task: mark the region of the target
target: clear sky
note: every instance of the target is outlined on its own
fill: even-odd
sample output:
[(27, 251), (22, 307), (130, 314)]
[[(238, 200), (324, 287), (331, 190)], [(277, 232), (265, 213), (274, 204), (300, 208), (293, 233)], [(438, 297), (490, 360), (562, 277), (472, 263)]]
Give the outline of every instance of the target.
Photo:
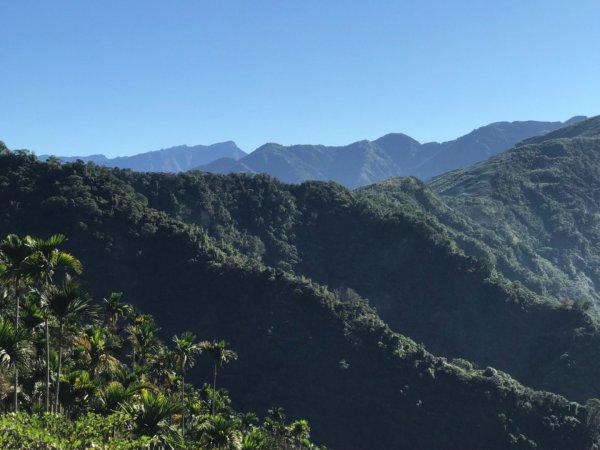
[(109, 156), (132, 154), (182, 144), (208, 144), (232, 139), (248, 152), (265, 142), (343, 144), (362, 139), (373, 139), (390, 132), (403, 132), (422, 141), (452, 139), (482, 125), (499, 120), (565, 120), (574, 115), (600, 115), (600, 0), (402, 0), (386, 1), (272, 0), (156, 1), (0, 0), (0, 139), (11, 148), (28, 148), (39, 154), (76, 155), (103, 153)]

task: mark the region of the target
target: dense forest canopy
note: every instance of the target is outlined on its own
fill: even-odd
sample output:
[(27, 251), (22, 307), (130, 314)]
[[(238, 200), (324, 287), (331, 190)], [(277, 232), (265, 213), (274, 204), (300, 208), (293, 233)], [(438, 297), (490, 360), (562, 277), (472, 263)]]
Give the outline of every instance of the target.
[(535, 292), (567, 302), (596, 305), (598, 298), (598, 232), (597, 213), (600, 203), (597, 193), (600, 181), (599, 166), (598, 128), (599, 118), (595, 117), (537, 138), (530, 139), (503, 154), (464, 170), (453, 171), (435, 178), (426, 184), (413, 179), (394, 179), (365, 188), (360, 192), (393, 209), (409, 209), (449, 238), (458, 247), (467, 254), (479, 257), (510, 279), (520, 282)]
[[(254, 413), (238, 413), (232, 409), (228, 391), (217, 388), (217, 374), (238, 355), (223, 341), (199, 341), (192, 332), (184, 332), (173, 336), (169, 345), (159, 338), (160, 328), (151, 315), (144, 314), (123, 299), (123, 293), (112, 293), (100, 302), (95, 302), (70, 273), (81, 273), (82, 265), (76, 257), (59, 249), (66, 236), (54, 235), (46, 239), (11, 234), (0, 242), (0, 285), (4, 294), (0, 309), (0, 413), (0, 445), (4, 448), (35, 449), (79, 449), (84, 448), (139, 449), (143, 448), (158, 449), (311, 449), (318, 448), (309, 441), (309, 425), (301, 419), (287, 424), (282, 408), (272, 408), (263, 421)], [(194, 368), (201, 354), (207, 355), (213, 365), (212, 382), (197, 388), (187, 382), (186, 375)]]
[[(172, 336), (189, 329), (194, 335), (227, 340), (240, 358), (218, 373), (218, 383), (229, 389), (235, 410), (252, 410), (265, 419), (252, 425), (264, 429), (274, 404), (284, 406), (290, 421), (277, 419), (286, 430), (308, 418), (315, 439), (333, 448), (355, 449), (374, 448), (499, 448), (592, 448), (597, 437), (596, 402), (584, 406), (554, 394), (525, 387), (501, 370), (507, 371), (525, 385), (562, 394), (581, 403), (597, 395), (600, 337), (594, 316), (576, 303), (541, 297), (524, 286), (512, 283), (496, 261), (493, 246), (450, 224), (464, 218), (426, 186), (414, 179), (401, 179), (353, 192), (333, 183), (311, 182), (289, 186), (267, 176), (214, 175), (197, 172), (175, 175), (142, 173), (104, 168), (80, 162), (64, 164), (52, 159), (43, 163), (27, 152), (0, 151), (0, 201), (6, 206), (0, 218), (0, 233), (37, 236), (65, 233), (69, 239), (61, 243), (61, 250), (77, 256), (84, 268), (80, 285), (110, 300), (110, 291), (120, 292), (135, 307), (159, 318), (162, 329), (155, 332), (174, 351)], [(72, 370), (86, 370), (92, 378), (91, 368), (72, 367), (75, 349), (62, 344), (65, 369), (57, 378), (67, 383)], [(189, 369), (184, 378), (197, 386), (212, 379), (212, 370)], [(211, 385), (197, 390), (204, 414), (212, 417)], [(175, 398), (193, 390), (181, 381), (181, 370), (172, 387)], [(43, 427), (23, 415), (10, 427)], [(132, 359), (131, 347), (125, 347), (123, 363), (133, 372)], [(237, 430), (244, 436), (250, 433), (243, 423)], [(73, 415), (70, 429), (77, 429), (78, 416)], [(7, 315), (14, 318), (7, 300)], [(38, 358), (46, 353), (41, 343)]]

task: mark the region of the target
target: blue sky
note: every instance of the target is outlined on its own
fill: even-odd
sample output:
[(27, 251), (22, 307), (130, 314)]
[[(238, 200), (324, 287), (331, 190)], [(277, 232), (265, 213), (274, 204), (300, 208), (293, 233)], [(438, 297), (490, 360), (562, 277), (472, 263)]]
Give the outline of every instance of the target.
[(108, 1), (36, 1), (0, 2), (0, 139), (10, 147), (60, 155), (103, 153), (109, 156), (132, 154), (181, 144), (207, 144), (232, 139), (248, 152), (265, 142), (343, 144), (362, 139), (374, 139), (389, 132), (403, 132), (421, 141), (452, 139), (486, 123), (502, 120), (565, 120), (576, 114), (600, 115), (600, 3), (596, 0), (516, 0), (476, 1), (456, 0), (336, 1), (320, 0)]

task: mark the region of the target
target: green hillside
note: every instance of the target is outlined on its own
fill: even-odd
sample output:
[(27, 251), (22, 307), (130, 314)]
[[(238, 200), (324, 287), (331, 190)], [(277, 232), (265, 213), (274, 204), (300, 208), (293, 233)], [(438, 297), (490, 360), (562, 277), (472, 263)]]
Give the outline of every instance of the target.
[(432, 214), (428, 216), (417, 205), (428, 198), (452, 218), (461, 219), (416, 180), (403, 182), (403, 199), (418, 198), (410, 204), (376, 192), (384, 185), (396, 193), (395, 184), (387, 183), (353, 193), (336, 184), (310, 183), (291, 187), (264, 176), (251, 177), (241, 175), (221, 176), (193, 173), (169, 177), (156, 174), (139, 174), (119, 172), (119, 176), (145, 195), (152, 207), (165, 211), (184, 222), (203, 226), (212, 236), (229, 243), (254, 260), (308, 277), (344, 295), (354, 292), (368, 299), (383, 319), (395, 330), (423, 343), (436, 354), (470, 359), (483, 367), (489, 365), (505, 370), (527, 385), (560, 393), (581, 401), (597, 395), (594, 378), (600, 370), (598, 359), (589, 357), (590, 345), (595, 351), (599, 337), (596, 325), (585, 312), (571, 304), (542, 300), (526, 289), (516, 287), (493, 270), (491, 248), (444, 225)]
[[(532, 391), (492, 368), (475, 370), (469, 362), (435, 357), (409, 339), (392, 331), (406, 331), (392, 323), (392, 330), (351, 289), (368, 294), (364, 277), (353, 279), (363, 266), (377, 256), (383, 266), (395, 258), (383, 258), (378, 250), (386, 247), (390, 256), (406, 255), (391, 271), (402, 280), (418, 271), (452, 269), (435, 278), (438, 282), (470, 276), (477, 287), (496, 286), (505, 297), (490, 300), (487, 307), (463, 312), (475, 318), (460, 325), (486, 320), (473, 334), (499, 343), (504, 337), (493, 337), (508, 317), (515, 319), (526, 309), (554, 318), (564, 329), (561, 339), (570, 346), (576, 336), (584, 347), (595, 344), (595, 328), (581, 311), (535, 302), (523, 303), (529, 294), (514, 295), (510, 288), (485, 279), (486, 269), (475, 261), (448, 250), (447, 243), (415, 220), (381, 211), (339, 186), (314, 183), (291, 188), (266, 177), (138, 174), (82, 164), (41, 163), (28, 154), (11, 154), (4, 149), (0, 156), (0, 200), (5, 207), (0, 218), (0, 234), (16, 233), (44, 236), (60, 231), (70, 236), (66, 248), (79, 256), (84, 266), (83, 280), (90, 291), (99, 296), (123, 290), (128, 300), (157, 317), (167, 336), (186, 328), (201, 336), (217, 336), (230, 342), (241, 357), (224, 371), (219, 381), (231, 391), (235, 408), (263, 413), (272, 405), (283, 405), (291, 419), (309, 418), (316, 441), (340, 449), (438, 448), (453, 449), (533, 448), (588, 449), (596, 438), (595, 413), (554, 394)], [(574, 390), (565, 379), (573, 373), (557, 367), (549, 382), (564, 382), (563, 390)], [(333, 262), (341, 265), (313, 278), (329, 285), (329, 289), (301, 276), (326, 269)], [(531, 352), (537, 339), (546, 338), (542, 325), (532, 328)], [(454, 290), (444, 310), (462, 308), (449, 302), (469, 292)], [(205, 380), (210, 367), (200, 368), (190, 378)], [(375, 304), (384, 299), (384, 291), (398, 286), (395, 281), (384, 286)], [(438, 319), (429, 322), (444, 333), (442, 310)], [(592, 386), (575, 372), (574, 384), (583, 383), (588, 391)], [(510, 355), (517, 348), (507, 342), (503, 355)], [(585, 361), (575, 354), (576, 363), (592, 364), (589, 352)], [(467, 306), (482, 304), (481, 299), (468, 297)], [(398, 268), (416, 268), (400, 278)], [(421, 253), (424, 258), (410, 262), (409, 256)], [(420, 288), (434, 284), (421, 278)], [(403, 305), (404, 296), (395, 298), (393, 303)], [(386, 245), (388, 236), (396, 236), (396, 241)], [(444, 257), (433, 267), (423, 265)]]
[(541, 294), (554, 296), (566, 302), (599, 302), (600, 270), (600, 118), (597, 117), (550, 134), (544, 139), (538, 138), (523, 144), (504, 154), (468, 169), (448, 173), (431, 181), (430, 187), (452, 210), (469, 218), (477, 232), (476, 237), (492, 248), (501, 271)]
[[(184, 331), (173, 336), (169, 343), (161, 341), (158, 335), (160, 328), (154, 318), (124, 301), (122, 293), (112, 293), (99, 302), (94, 302), (73, 275), (81, 273), (83, 267), (77, 257), (60, 248), (66, 236), (54, 235), (46, 239), (12, 234), (0, 241), (0, 388), (0, 447), (4, 449), (37, 450), (76, 450), (98, 448), (109, 450), (176, 450), (220, 449), (273, 450), (284, 448), (299, 450), (321, 450), (310, 441), (310, 427), (304, 419), (286, 423), (284, 410), (273, 407), (262, 421), (254, 412), (238, 413), (232, 408), (229, 394), (217, 382), (219, 372), (237, 359), (237, 355), (224, 340), (199, 341), (194, 333)], [(201, 359), (201, 354), (214, 367), (213, 376), (206, 377), (204, 386), (189, 384), (189, 373)]]

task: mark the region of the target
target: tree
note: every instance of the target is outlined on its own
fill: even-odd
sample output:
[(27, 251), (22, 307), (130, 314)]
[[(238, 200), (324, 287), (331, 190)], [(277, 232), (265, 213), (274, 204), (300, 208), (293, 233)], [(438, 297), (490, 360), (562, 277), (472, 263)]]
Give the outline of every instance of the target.
[(65, 326), (74, 325), (82, 322), (87, 319), (91, 319), (95, 318), (97, 312), (86, 293), (83, 290), (78, 282), (67, 275), (61, 286), (53, 288), (48, 297), (48, 308), (58, 320), (59, 329), (58, 350), (59, 355), (58, 361), (55, 396), (55, 408), (58, 412), (63, 351)]
[(46, 350), (46, 359), (45, 363), (46, 369), (46, 411), (50, 410), (50, 348), (49, 325), (49, 313), (44, 295), (48, 290), (52, 282), (52, 279), (57, 269), (61, 269), (74, 272), (78, 274), (82, 272), (82, 265), (80, 261), (72, 255), (58, 248), (67, 238), (61, 234), (54, 234), (47, 239), (35, 238), (29, 238), (28, 245), (32, 252), (26, 263), (30, 273), (35, 273), (39, 286), (41, 305), (44, 309), (45, 336)]
[(219, 341), (204, 341), (200, 343), (200, 348), (207, 351), (206, 352), (210, 355), (214, 362), (213, 391), (212, 414), (215, 415), (216, 397), (216, 384), (218, 368), (221, 368), (225, 364), (233, 360), (237, 359), (237, 353), (228, 348), (227, 342), (223, 340)]
[(210, 415), (212, 416), (206, 416), (204, 421), (198, 427), (198, 431), (201, 433), (200, 438), (200, 442), (203, 448), (214, 450), (236, 450), (240, 448), (242, 444), (242, 440), (243, 436), (239, 430), (239, 421), (225, 418), (221, 416)]
[(20, 307), (20, 328), (22, 327), (30, 332), (35, 331), (44, 323), (44, 313), (40, 305), (40, 297), (38, 293), (34, 291), (30, 291), (25, 297)]
[(61, 234), (55, 234), (46, 239), (29, 237), (27, 243), (32, 253), (25, 263), (31, 273), (35, 273), (43, 285), (48, 285), (52, 282), (52, 278), (57, 270), (61, 269), (74, 272), (78, 274), (82, 273), (82, 265), (80, 261), (71, 254), (58, 248), (67, 238)]
[(151, 387), (147, 384), (142, 384), (135, 382), (129, 383), (126, 387), (120, 381), (113, 381), (100, 388), (97, 395), (99, 406), (99, 410), (105, 413), (115, 412), (119, 406), (132, 399), (134, 395), (144, 389)]
[[(55, 448), (145, 448), (157, 450), (174, 449), (261, 449), (274, 448), (270, 437), (255, 414), (239, 415), (229, 406), (231, 402), (225, 391), (216, 392), (217, 370), (237, 356), (224, 341), (204, 342), (216, 364), (212, 387), (205, 385), (201, 391), (186, 383), (187, 373), (194, 365), (203, 348), (190, 331), (174, 336), (172, 350), (158, 338), (158, 328), (151, 315), (129, 314), (129, 306), (121, 301), (121, 294), (113, 294), (104, 301), (105, 323), (97, 320), (101, 310), (68, 272), (80, 271), (80, 265), (74, 257), (61, 258), (56, 247), (64, 238), (60, 234), (47, 241), (29, 237), (20, 239), (14, 235), (9, 240), (11, 257), (0, 252), (0, 409), (12, 408), (13, 389), (16, 397), (15, 409), (29, 410), (15, 414), (0, 414), (0, 448), (36, 448), (43, 444)], [(124, 350), (120, 319), (128, 314), (130, 337), (140, 365), (135, 371), (123, 362), (130, 358)], [(44, 344), (46, 344), (46, 400), (58, 414), (39, 414), (44, 395), (43, 386)], [(61, 283), (54, 283), (59, 268), (67, 270)], [(55, 399), (50, 398), (50, 382), (55, 383)], [(20, 374), (13, 383), (13, 372)], [(212, 397), (212, 415), (208, 405)]]
[[(197, 337), (191, 332), (184, 332), (180, 337), (176, 335), (172, 338), (175, 344), (175, 348), (174, 352), (175, 356), (175, 364), (181, 376), (181, 400), (182, 404), (185, 404), (185, 375), (187, 370), (195, 365), (195, 358), (202, 350), (199, 343), (195, 342)], [(182, 420), (182, 435), (185, 436), (185, 411)]]
[[(0, 365), (16, 371), (17, 369), (26, 367), (29, 363), (31, 355), (31, 350), (27, 336), (23, 329), (16, 329), (9, 319), (0, 316)], [(18, 397), (18, 384), (14, 384), (15, 397)]]
[(82, 351), (88, 361), (88, 364), (92, 374), (97, 377), (101, 375), (108, 374), (112, 378), (118, 371), (120, 367), (120, 363), (116, 357), (111, 354), (109, 335), (107, 330), (97, 325), (93, 325), (90, 329), (80, 335), (77, 341), (78, 345), (77, 348)]
[(109, 326), (113, 334), (117, 333), (119, 319), (126, 316), (131, 313), (133, 309), (132, 306), (122, 301), (122, 292), (118, 292), (116, 293), (111, 293), (109, 297), (103, 299), (103, 305)]
[[(18, 332), (20, 321), (20, 307), (21, 299), (24, 294), (24, 286), (30, 277), (30, 269), (26, 263), (32, 252), (31, 246), (32, 238), (28, 236), (22, 239), (14, 234), (9, 234), (0, 244), (0, 258), (3, 266), (2, 275), (2, 282), (14, 296), (15, 306), (15, 315), (14, 324), (15, 332)], [(18, 365), (14, 365), (14, 410), (18, 413), (18, 393), (19, 371)]]
[(83, 412), (86, 408), (86, 404), (89, 398), (92, 398), (98, 387), (97, 382), (91, 377), (89, 372), (85, 370), (76, 370), (68, 372), (66, 375), (63, 375), (63, 386), (61, 390), (61, 402), (64, 409), (70, 414), (73, 410), (73, 408), (78, 408), (78, 412)]
[(588, 399), (585, 406), (587, 411), (586, 418), (586, 422), (592, 431), (593, 429), (594, 437), (597, 439), (600, 434), (600, 399), (592, 398), (593, 399)]
[(169, 398), (161, 393), (155, 393), (147, 389), (143, 389), (139, 397), (121, 405), (123, 410), (133, 423), (134, 431), (137, 435), (143, 435), (153, 437), (166, 437), (164, 432), (169, 430), (169, 420), (173, 414), (179, 411), (181, 407), (180, 403)]
[(160, 329), (156, 325), (151, 317), (146, 315), (140, 315), (134, 319), (133, 323), (128, 326), (127, 330), (129, 334), (129, 339), (133, 347), (133, 368), (135, 371), (136, 361), (140, 360), (140, 365), (144, 366), (147, 361), (147, 355), (158, 348), (158, 338), (156, 334)]

